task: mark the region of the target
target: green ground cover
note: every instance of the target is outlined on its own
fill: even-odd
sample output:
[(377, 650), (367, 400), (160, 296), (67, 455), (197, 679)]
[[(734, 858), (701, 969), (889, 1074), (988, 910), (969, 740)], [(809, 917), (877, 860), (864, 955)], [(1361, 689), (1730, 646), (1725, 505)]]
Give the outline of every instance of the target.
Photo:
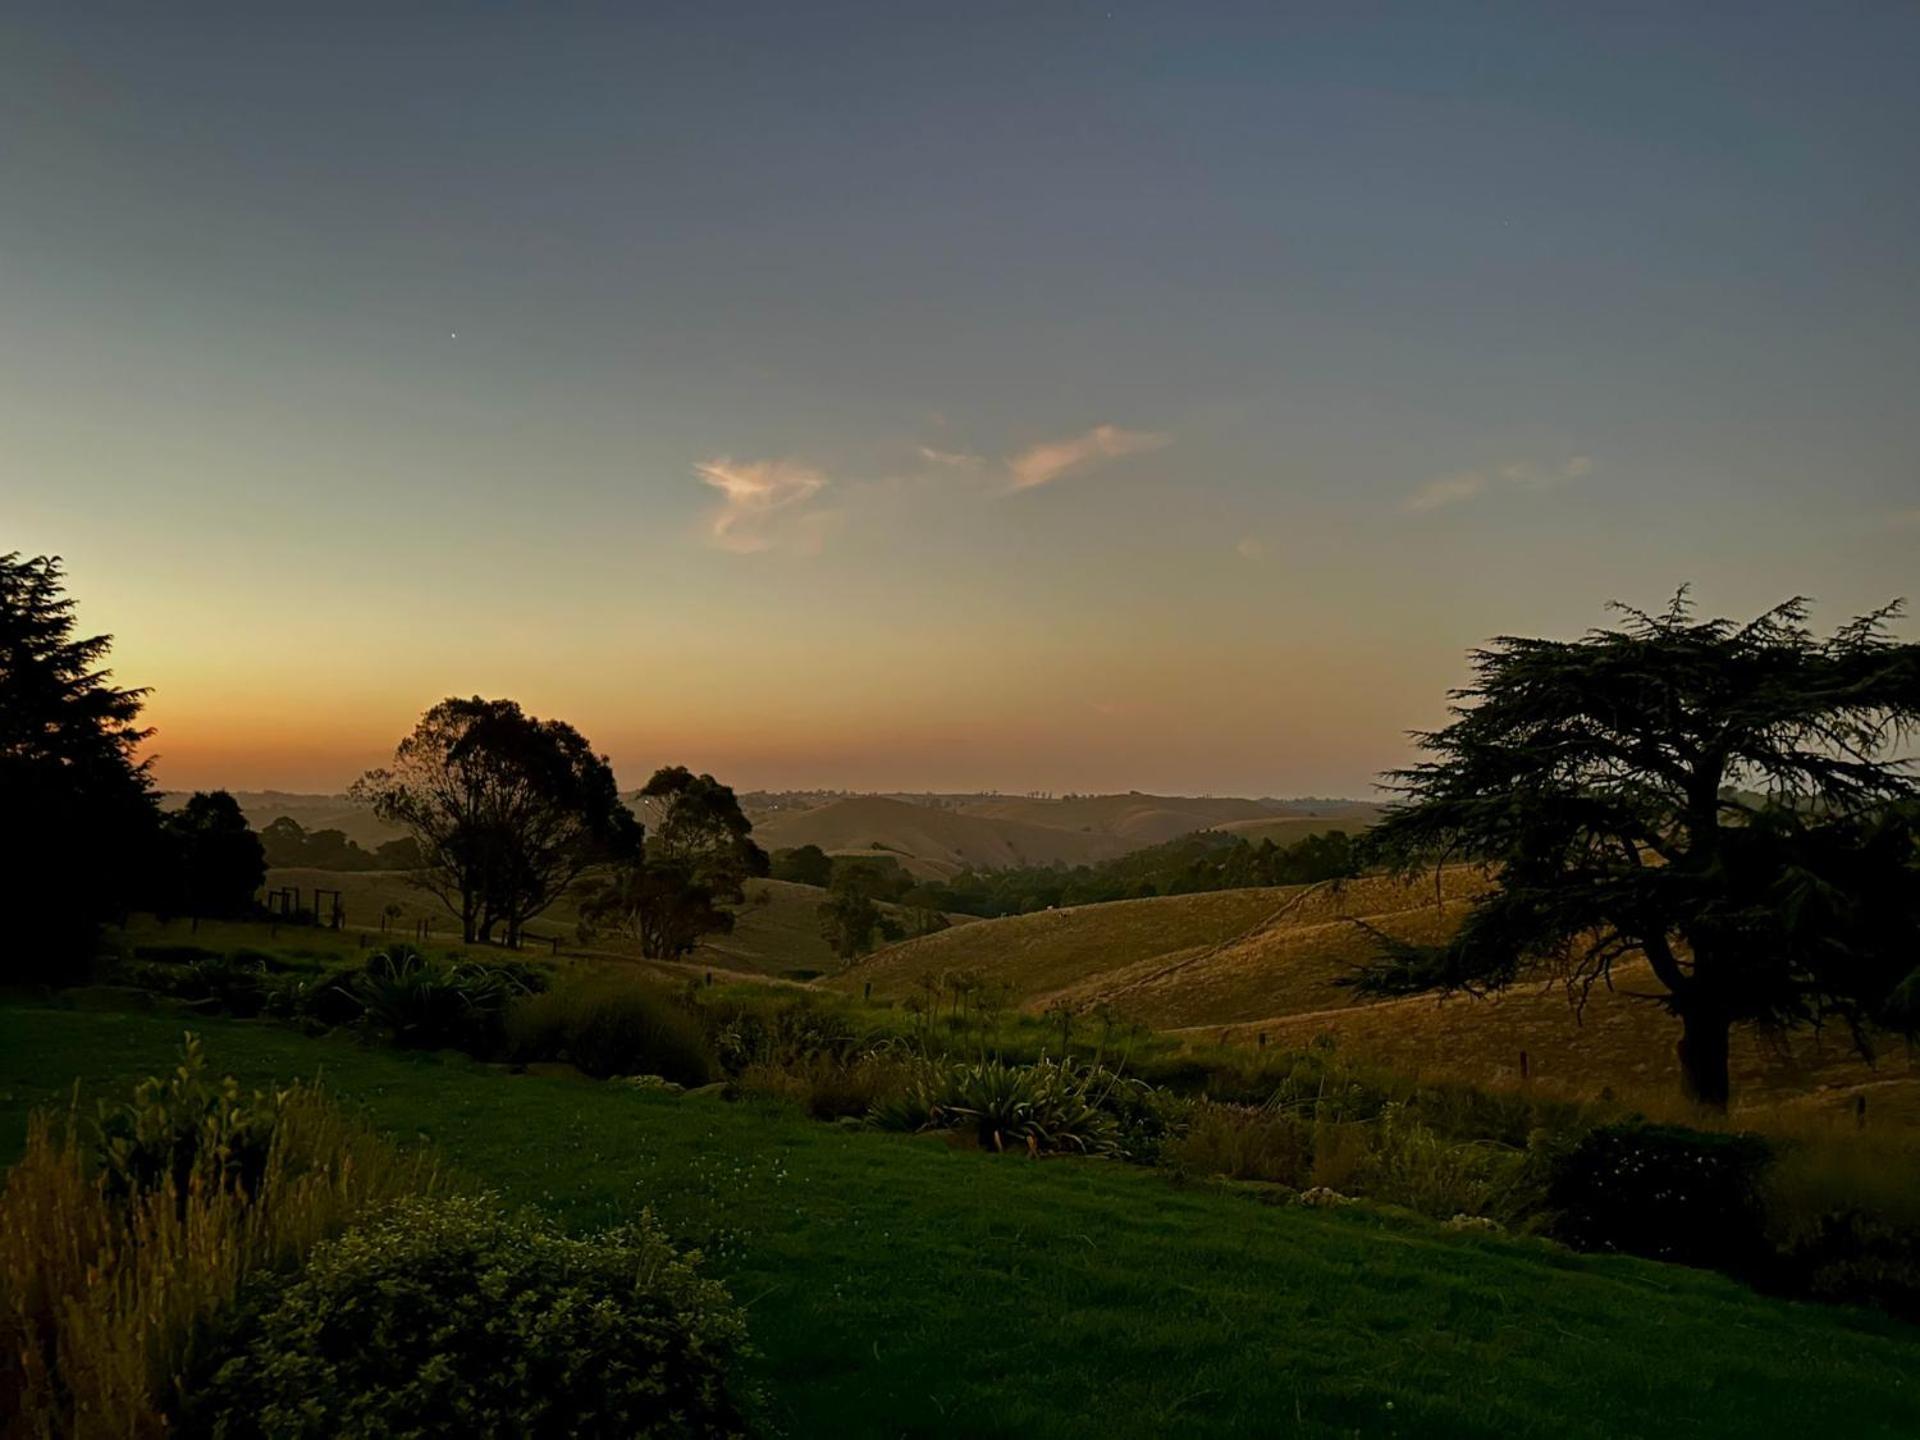
[[(1335, 1213), (1272, 1207), (1213, 1186), (1179, 1186), (1150, 1171), (1097, 1161), (1035, 1162), (815, 1123), (782, 1110), (634, 1091), (614, 1084), (508, 1075), (462, 1058), (403, 1053), (256, 1023), (197, 1020), (213, 1063), (253, 1085), (323, 1072), (331, 1088), (396, 1136), (430, 1139), (451, 1163), (507, 1196), (581, 1227), (612, 1223), (650, 1206), (675, 1237), (701, 1247), (747, 1309), (776, 1418), (791, 1435), (1715, 1435), (1920, 1433), (1920, 1331), (1874, 1315), (1766, 1300), (1717, 1275), (1634, 1261), (1570, 1255), (1535, 1242), (1465, 1236), (1356, 1208)], [(65, 1103), (80, 1078), (84, 1108), (169, 1064), (183, 1023), (173, 1014), (57, 1009), (0, 1005), (0, 1162), (14, 1158), (32, 1105)]]

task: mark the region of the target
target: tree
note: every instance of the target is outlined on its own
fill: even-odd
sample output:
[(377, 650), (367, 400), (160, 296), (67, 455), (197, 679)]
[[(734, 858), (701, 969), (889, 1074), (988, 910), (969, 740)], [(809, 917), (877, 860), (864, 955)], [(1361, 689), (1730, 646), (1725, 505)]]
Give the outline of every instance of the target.
[(639, 793), (660, 811), (648, 849), (656, 859), (685, 865), (729, 900), (737, 904), (744, 879), (768, 875), (768, 855), (751, 839), (752, 824), (744, 814), (732, 789), (717, 782), (711, 774), (694, 775), (683, 766), (658, 769)]
[(509, 947), (519, 945), (526, 924), (593, 870), (638, 853), (640, 826), (620, 800), (611, 767), (571, 725), (529, 717), (515, 701), (474, 699), (445, 699), (424, 714), (413, 732), (400, 743), (391, 766), (367, 772), (355, 785), (353, 794), (384, 820), (405, 828), (418, 847), (420, 864), (414, 878), (461, 920), (463, 940), (490, 942), (499, 926)]
[(751, 827), (732, 790), (707, 774), (698, 775), (678, 766), (659, 769), (638, 794), (654, 806), (658, 821), (639, 852), (607, 879), (582, 906), (583, 920), (587, 926), (609, 925), (637, 939), (646, 958), (667, 959), (690, 953), (704, 935), (732, 932), (734, 913), (723, 907), (743, 902), (745, 879), (768, 874), (768, 856), (751, 838)]
[(825, 888), (832, 882), (833, 861), (818, 845), (806, 844), (798, 847), (782, 850), (774, 854), (771, 872), (774, 878), (789, 882)]
[(171, 853), (171, 908), (194, 916), (229, 917), (244, 915), (255, 906), (257, 892), (264, 883), (267, 864), (261, 837), (253, 832), (233, 795), (225, 791), (195, 792), (182, 808), (165, 816), (164, 826)]
[(1404, 871), (1453, 858), (1487, 863), (1495, 883), (1444, 947), (1395, 944), (1349, 980), (1366, 994), (1496, 990), (1544, 967), (1561, 975), (1579, 1000), (1624, 958), (1643, 954), (1664, 990), (1653, 999), (1682, 1022), (1678, 1059), (1686, 1093), (1713, 1107), (1729, 1101), (1729, 1034), (1737, 1023), (1789, 1028), (1838, 1018), (1865, 1050), (1875, 1025), (1899, 1021), (1892, 1003), (1920, 957), (1920, 808), (1912, 758), (1902, 758), (1920, 714), (1920, 645), (1895, 643), (1885, 632), (1897, 605), (1854, 620), (1823, 640), (1807, 629), (1805, 601), (1794, 599), (1747, 623), (1694, 619), (1683, 590), (1661, 615), (1620, 607), (1626, 623), (1571, 642), (1504, 637), (1471, 655), (1475, 683), (1455, 694), (1450, 725), (1417, 738), (1433, 758), (1391, 776), (1403, 799), (1367, 837), (1370, 854)]
[(675, 959), (691, 952), (705, 935), (731, 933), (735, 923), (734, 913), (722, 906), (712, 886), (700, 880), (684, 863), (644, 858), (619, 867), (591, 893), (581, 908), (584, 930), (606, 925), (638, 941), (643, 956), (652, 959)]
[(59, 980), (79, 975), (92, 958), (98, 925), (136, 903), (155, 855), (160, 822), (146, 763), (133, 758), (151, 732), (138, 724), (146, 690), (116, 687), (105, 664), (112, 636), (76, 637), (73, 599), (67, 595), (59, 557), (22, 558), (17, 552), (0, 556), (0, 811), (13, 834), (8, 863), (0, 867), (0, 914), (7, 926), (10, 979)]
[[(817, 907), (823, 937), (842, 962), (849, 962), (873, 949), (875, 935), (889, 922), (874, 898), (883, 879), (875, 868), (860, 864), (845, 864), (835, 868), (828, 899)], [(900, 933), (895, 926), (893, 939)]]

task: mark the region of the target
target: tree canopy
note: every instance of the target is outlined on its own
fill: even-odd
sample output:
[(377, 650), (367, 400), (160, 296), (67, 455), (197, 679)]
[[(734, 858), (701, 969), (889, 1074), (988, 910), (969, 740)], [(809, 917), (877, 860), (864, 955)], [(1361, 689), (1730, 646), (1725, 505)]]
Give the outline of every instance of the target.
[(690, 952), (705, 935), (730, 933), (735, 918), (727, 906), (744, 900), (744, 880), (768, 874), (768, 856), (751, 838), (751, 825), (732, 790), (707, 774), (695, 775), (683, 766), (658, 769), (638, 794), (655, 805), (659, 816), (652, 834), (590, 895), (581, 910), (588, 926), (608, 925), (635, 938), (648, 958), (675, 958)]
[(1920, 963), (1920, 796), (1911, 744), (1920, 714), (1920, 645), (1895, 642), (1886, 631), (1896, 605), (1856, 619), (1823, 639), (1808, 629), (1806, 601), (1794, 599), (1748, 622), (1695, 619), (1683, 590), (1662, 614), (1620, 607), (1625, 623), (1569, 642), (1504, 636), (1472, 654), (1473, 684), (1454, 693), (1451, 724), (1417, 738), (1431, 758), (1390, 777), (1402, 800), (1368, 836), (1370, 856), (1404, 870), (1458, 859), (1489, 865), (1495, 884), (1445, 947), (1394, 945), (1349, 981), (1370, 995), (1494, 990), (1541, 969), (1560, 974), (1579, 997), (1627, 958), (1644, 955), (1662, 989), (1654, 999), (1682, 1022), (1679, 1063), (1687, 1092), (1712, 1106), (1727, 1104), (1729, 1029), (1740, 1022), (1785, 1028), (1837, 1019), (1865, 1049), (1877, 1025), (1904, 1023), (1895, 1003)]
[(459, 917), (466, 941), (491, 941), (499, 930), (508, 945), (519, 945), (525, 926), (591, 871), (638, 853), (642, 831), (620, 798), (611, 767), (570, 724), (528, 716), (513, 700), (447, 698), (429, 710), (397, 748), (392, 765), (366, 773), (353, 790), (381, 818), (405, 828), (420, 850), (416, 880)]
[(155, 859), (159, 818), (146, 763), (134, 757), (151, 732), (139, 724), (146, 691), (114, 685), (106, 663), (111, 635), (80, 636), (59, 557), (23, 558), (16, 552), (0, 556), (0, 809), (15, 832), (9, 863), (0, 867), (0, 906), (11, 935), (9, 968), (18, 978), (51, 979), (83, 968), (92, 955), (96, 927), (138, 900)]
[(261, 838), (251, 829), (237, 801), (226, 791), (193, 793), (184, 806), (165, 816), (164, 829), (168, 843), (167, 890), (154, 898), (159, 908), (197, 916), (230, 917), (245, 915), (256, 906), (256, 894), (264, 882), (267, 866)]

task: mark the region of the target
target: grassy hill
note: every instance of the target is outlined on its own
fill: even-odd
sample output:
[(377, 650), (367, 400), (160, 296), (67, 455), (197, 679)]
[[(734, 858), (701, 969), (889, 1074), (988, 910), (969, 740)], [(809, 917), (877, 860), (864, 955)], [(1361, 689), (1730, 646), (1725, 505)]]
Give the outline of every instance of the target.
[[(826, 892), (815, 887), (768, 879), (747, 881), (745, 903), (737, 908), (733, 933), (709, 937), (676, 969), (712, 969), (798, 980), (837, 968), (838, 962), (820, 934), (817, 909)], [(399, 871), (339, 872), (306, 868), (283, 868), (269, 871), (268, 887), (288, 886), (300, 889), (303, 903), (311, 904), (315, 887), (341, 890), (346, 913), (345, 944), (358, 948), (360, 937), (410, 939), (419, 920), (427, 920), (434, 947), (458, 942), (458, 924), (441, 903)], [(600, 934), (587, 944), (577, 938), (578, 909), (565, 897), (528, 927), (534, 953), (554, 953), (550, 943), (557, 938), (559, 955), (639, 960), (637, 944), (619, 935)], [(401, 915), (382, 930), (383, 913), (389, 905), (398, 906)], [(170, 933), (177, 935), (183, 922), (176, 922)], [(881, 907), (905, 918), (897, 907)]]
[(1057, 798), (998, 797), (970, 804), (965, 812), (987, 818), (1115, 837), (1138, 849), (1158, 844), (1198, 830), (1219, 827), (1227, 823), (1256, 821), (1273, 816), (1275, 808), (1266, 802), (1237, 798), (1159, 796), (1135, 792), (1124, 794)]
[(1080, 864), (1121, 854), (1133, 846), (1116, 836), (1088, 833), (922, 805), (879, 796), (854, 796), (805, 811), (782, 813), (756, 826), (753, 839), (769, 851), (812, 844), (832, 854), (891, 853), (914, 874), (932, 877), (949, 876), (964, 868), (995, 869), (1033, 865)]
[[(1042, 1162), (814, 1123), (787, 1111), (554, 1078), (516, 1077), (462, 1058), (313, 1040), (272, 1025), (199, 1021), (213, 1065), (253, 1087), (324, 1071), (330, 1088), (392, 1135), (429, 1140), (454, 1168), (577, 1229), (628, 1221), (648, 1206), (678, 1242), (698, 1246), (749, 1312), (756, 1378), (768, 1387), (777, 1428), (788, 1435), (1029, 1437), (1240, 1436), (1497, 1436), (1504, 1440), (1598, 1440), (1612, 1436), (1905, 1435), (1920, 1433), (1919, 1332), (1878, 1315), (1765, 1299), (1719, 1275), (1615, 1257), (1574, 1255), (1535, 1241), (1452, 1234), (1433, 1224), (1369, 1211), (1273, 1207), (1215, 1185), (1177, 1185), (1138, 1167), (1091, 1161)], [(86, 1107), (173, 1063), (178, 1017), (0, 1006), (0, 1163), (17, 1156), (29, 1106), (68, 1106), (79, 1078)]]
[[(1597, 989), (1577, 1011), (1560, 985), (1529, 986), (1489, 1000), (1420, 998), (1364, 1006), (1334, 981), (1371, 955), (1374, 942), (1356, 919), (1409, 942), (1436, 943), (1449, 934), (1483, 881), (1464, 867), (1412, 885), (1377, 876), (1336, 884), (1163, 897), (1071, 908), (989, 921), (884, 948), (826, 984), (853, 992), (870, 983), (876, 999), (912, 994), (923, 977), (967, 973), (1007, 989), (1014, 1004), (1031, 1013), (1061, 1002), (1081, 1012), (1106, 1008), (1123, 1018), (1206, 1041), (1302, 1047), (1329, 1036), (1345, 1051), (1405, 1073), (1500, 1083), (1520, 1081), (1523, 1051), (1529, 1080), (1571, 1094), (1594, 1094), (1605, 1088), (1658, 1098), (1672, 1091), (1677, 1025), (1646, 998), (1660, 988), (1643, 966), (1622, 966), (1614, 990)], [(1854, 1055), (1843, 1034), (1795, 1036), (1791, 1043), (1749, 1031), (1736, 1033), (1733, 1069), (1737, 1096), (1751, 1102), (1920, 1075), (1907, 1048), (1891, 1047), (1875, 1069)]]

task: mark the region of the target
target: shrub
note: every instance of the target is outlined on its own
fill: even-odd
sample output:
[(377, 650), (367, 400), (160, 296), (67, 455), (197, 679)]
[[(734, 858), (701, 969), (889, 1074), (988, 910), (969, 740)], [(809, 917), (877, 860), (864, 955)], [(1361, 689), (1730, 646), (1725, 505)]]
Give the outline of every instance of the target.
[(279, 977), (268, 985), (264, 999), (263, 1013), (277, 1019), (310, 1021), (324, 1028), (351, 1024), (363, 1015), (363, 1007), (356, 988), (358, 975), (348, 972), (333, 972), (316, 976), (295, 974)]
[(891, 1129), (958, 1129), (972, 1132), (982, 1148), (1001, 1152), (1011, 1148), (1033, 1154), (1062, 1153), (1126, 1155), (1122, 1124), (1105, 1106), (1124, 1081), (1110, 1072), (1065, 1061), (1042, 1060), (1031, 1065), (1014, 1065), (992, 1058), (966, 1063), (919, 1062), (897, 1092), (873, 1110), (874, 1124)]
[(735, 1079), (735, 1088), (743, 1095), (776, 1099), (793, 1103), (815, 1119), (828, 1120), (868, 1115), (887, 1098), (906, 1087), (913, 1066), (905, 1059), (882, 1053), (857, 1056), (845, 1062), (821, 1054), (785, 1067), (767, 1062), (750, 1063)]
[(226, 1330), (231, 1353), (188, 1414), (189, 1429), (225, 1437), (554, 1436), (701, 1436), (741, 1434), (742, 1412), (728, 1386), (728, 1369), (745, 1348), (744, 1322), (720, 1284), (697, 1276), (696, 1257), (678, 1255), (651, 1222), (575, 1239), (531, 1218), (505, 1219), (484, 1199), (407, 1201), (316, 1250), (301, 1275), (272, 1287)]
[[(62, 1124), (43, 1112), (31, 1117), (26, 1150), (0, 1192), (0, 1408), (21, 1435), (159, 1435), (167, 1426), (165, 1412), (181, 1392), (209, 1323), (254, 1274), (295, 1265), (319, 1240), (337, 1232), (367, 1205), (434, 1188), (438, 1180), (429, 1158), (403, 1154), (344, 1117), (311, 1088), (295, 1086), (276, 1099), (271, 1133), (256, 1174), (240, 1179), (218, 1123), (183, 1132), (210, 1142), (193, 1151), (182, 1183), (171, 1151), (161, 1144), (138, 1151), (166, 1163), (132, 1163), (120, 1172), (133, 1186), (120, 1192), (109, 1175), (92, 1171), (73, 1116)], [(193, 1088), (155, 1079), (144, 1082), (134, 1108), (149, 1110), (155, 1097)], [(229, 1080), (212, 1087), (217, 1115), (238, 1088)], [(199, 1070), (190, 1057), (181, 1070)]]
[(1237, 1180), (1255, 1180), (1304, 1189), (1311, 1177), (1313, 1158), (1313, 1125), (1290, 1114), (1254, 1107), (1202, 1102), (1193, 1109), (1183, 1134), (1168, 1146), (1167, 1158), (1184, 1171), (1201, 1175), (1218, 1175)]
[(1747, 1273), (1765, 1254), (1761, 1184), (1774, 1154), (1771, 1145), (1758, 1135), (1703, 1132), (1668, 1126), (1625, 1124), (1601, 1127), (1588, 1133), (1555, 1161), (1548, 1194), (1556, 1236), (1579, 1248), (1621, 1251), (1662, 1260)]
[(715, 1053), (729, 1075), (739, 1075), (751, 1065), (793, 1066), (822, 1056), (843, 1064), (851, 1061), (867, 1042), (845, 1015), (821, 1005), (811, 997), (745, 995), (736, 991), (714, 999), (700, 999), (697, 1006), (709, 1029)]
[(255, 952), (237, 952), (233, 954), (207, 954), (184, 960), (137, 962), (127, 968), (127, 979), (153, 992), (191, 1001), (204, 1002), (199, 1008), (215, 1009), (245, 1018), (259, 1014), (264, 1006), (269, 984), (269, 967)]
[(1433, 1218), (1490, 1217), (1511, 1222), (1539, 1204), (1544, 1192), (1544, 1163), (1535, 1165), (1530, 1151), (1483, 1140), (1450, 1140), (1429, 1127), (1405, 1104), (1388, 1105), (1375, 1129), (1372, 1155), (1361, 1169), (1360, 1187), (1364, 1193), (1390, 1203), (1407, 1206)]
[(700, 1019), (666, 992), (643, 983), (586, 982), (516, 1001), (507, 1012), (505, 1027), (507, 1053), (517, 1061), (566, 1060), (596, 1079), (622, 1075), (655, 1074), (684, 1085), (697, 1086), (711, 1082), (716, 1068)]
[(366, 1024), (383, 1031), (398, 1045), (421, 1048), (457, 1048), (482, 1057), (496, 1053), (502, 1044), (502, 1019), (511, 1002), (534, 991), (538, 974), (525, 966), (432, 961), (411, 947), (397, 946), (372, 956), (352, 985)]

